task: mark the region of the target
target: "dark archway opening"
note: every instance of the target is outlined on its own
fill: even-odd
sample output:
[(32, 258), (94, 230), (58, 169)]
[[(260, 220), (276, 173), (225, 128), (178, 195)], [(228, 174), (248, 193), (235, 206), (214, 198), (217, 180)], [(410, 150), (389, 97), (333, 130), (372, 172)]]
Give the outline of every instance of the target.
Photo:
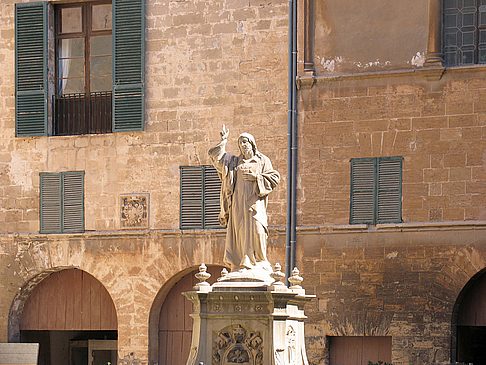
[(30, 343), (40, 343), (39, 350), (38, 365), (106, 365), (108, 362), (113, 365), (117, 364), (117, 350), (116, 346), (117, 338), (117, 331), (66, 331), (44, 330), (28, 331), (21, 330), (21, 342)]
[(483, 270), (472, 278), (465, 286), (459, 295), (455, 306), (453, 322), (453, 349), (452, 358), (459, 363), (470, 363), (476, 365), (486, 365), (486, 271)]
[(89, 274), (81, 270), (75, 269), (67, 269), (52, 273), (37, 284), (26, 299), (19, 320), (20, 342), (39, 343), (39, 350), (38, 365), (96, 365), (117, 364), (117, 318), (114, 304), (107, 290), (99, 281)]

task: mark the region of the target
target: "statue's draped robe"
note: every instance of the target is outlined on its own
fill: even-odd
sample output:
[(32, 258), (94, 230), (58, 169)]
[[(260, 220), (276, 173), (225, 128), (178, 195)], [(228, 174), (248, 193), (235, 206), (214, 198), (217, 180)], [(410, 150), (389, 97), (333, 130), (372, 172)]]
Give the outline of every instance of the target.
[[(266, 256), (268, 231), (267, 206), (267, 195), (279, 184), (280, 174), (273, 168), (269, 158), (257, 151), (253, 157), (247, 160), (240, 156), (231, 155), (225, 151), (226, 140), (223, 140), (216, 146), (209, 150), (209, 154), (222, 182), (221, 191), (221, 204), (220, 221), (223, 226), (227, 226), (227, 230), (224, 259), (224, 263), (234, 270), (238, 268), (252, 268), (256, 266), (272, 270)], [(250, 170), (256, 174), (256, 181), (244, 180), (243, 175), (246, 170)], [(251, 141), (255, 147), (255, 140)]]

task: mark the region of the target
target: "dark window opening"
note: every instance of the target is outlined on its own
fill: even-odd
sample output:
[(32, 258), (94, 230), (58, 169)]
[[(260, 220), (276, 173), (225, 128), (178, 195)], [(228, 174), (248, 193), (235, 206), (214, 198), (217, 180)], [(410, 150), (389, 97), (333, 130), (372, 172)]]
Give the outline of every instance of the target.
[(486, 64), (486, 0), (444, 0), (443, 5), (443, 53), (446, 66), (455, 66), (479, 64)]
[(56, 20), (56, 91), (54, 99), (54, 135), (71, 135), (112, 132), (112, 7), (111, 2), (89, 2), (81, 4), (65, 4), (56, 6), (55, 12)]

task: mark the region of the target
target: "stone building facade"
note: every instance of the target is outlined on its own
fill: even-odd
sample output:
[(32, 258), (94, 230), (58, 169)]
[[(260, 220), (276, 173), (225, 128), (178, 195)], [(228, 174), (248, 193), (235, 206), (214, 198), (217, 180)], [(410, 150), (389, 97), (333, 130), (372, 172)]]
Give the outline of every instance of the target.
[[(451, 364), (458, 360), (458, 326), (482, 327), (486, 324), (460, 322), (470, 282), (480, 282), (486, 261), (486, 68), (480, 65), (445, 67), (441, 60), (441, 0), (397, 2), (391, 5), (382, 1), (305, 0), (299, 3), (299, 84), (298, 258), (307, 291), (318, 296), (307, 308), (306, 344), (310, 363), (338, 365), (338, 341), (379, 339), (393, 364)], [(218, 140), (222, 123), (230, 128), (231, 149), (236, 150), (236, 137), (246, 130), (255, 135), (260, 150), (269, 156), (284, 180), (270, 198), (270, 261), (285, 261), (285, 240), (287, 141), (287, 62), (288, 2), (279, 0), (145, 1), (145, 95), (144, 131), (73, 135), (16, 136), (15, 0), (1, 2), (0, 57), (4, 71), (0, 76), (1, 127), (0, 144), (0, 247), (1, 256), (0, 342), (19, 341), (29, 302), (39, 284), (53, 273), (79, 269), (93, 276), (109, 292), (116, 311), (118, 360), (124, 364), (162, 364), (160, 338), (163, 306), (175, 295), (171, 290), (201, 263), (221, 266), (225, 230), (180, 229), (180, 166), (208, 165), (207, 149)], [(401, 157), (400, 220), (392, 223), (350, 224), (351, 158)], [(84, 171), (84, 233), (40, 233), (40, 173)], [(128, 223), (125, 197), (144, 204), (145, 214), (138, 224)], [(60, 331), (58, 324), (47, 324), (38, 330)], [(50, 1), (51, 10), (66, 2)], [(70, 330), (94, 329), (88, 325)]]

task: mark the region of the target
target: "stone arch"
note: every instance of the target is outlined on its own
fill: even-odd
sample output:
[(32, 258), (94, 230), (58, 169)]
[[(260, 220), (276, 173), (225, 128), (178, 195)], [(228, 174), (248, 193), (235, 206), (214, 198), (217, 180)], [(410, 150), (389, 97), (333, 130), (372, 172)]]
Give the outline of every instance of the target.
[(91, 282), (95, 282), (99, 285), (100, 291), (106, 299), (112, 301), (107, 305), (111, 305), (114, 317), (113, 321), (115, 329), (117, 325), (117, 318), (114, 302), (110, 294), (106, 288), (97, 278), (85, 271), (75, 267), (68, 266), (66, 267), (53, 267), (42, 271), (30, 279), (22, 286), (12, 302), (9, 313), (8, 324), (8, 338), (9, 342), (19, 342), (20, 340), (21, 321), (24, 315), (24, 311), (32, 294), (43, 284), (50, 285), (54, 284), (47, 281), (52, 275), (73, 270), (77, 270), (88, 277)]
[[(159, 363), (159, 331), (160, 315), (167, 298), (173, 295), (180, 295), (180, 293), (172, 292), (182, 280), (190, 278), (198, 271), (198, 266), (191, 266), (179, 272), (166, 281), (157, 294), (152, 304), (149, 315), (149, 347), (148, 351), (150, 364)], [(208, 271), (213, 276), (207, 281), (211, 283), (216, 281), (217, 277), (219, 277), (223, 266), (215, 264), (216, 265), (208, 265)]]
[[(454, 304), (452, 313), (451, 324), (451, 361), (456, 361), (458, 354), (458, 328), (464, 321), (468, 321), (467, 316), (469, 314), (464, 312), (472, 309), (473, 302), (480, 300), (484, 308), (484, 303), (486, 303), (486, 267), (485, 267), (470, 278), (460, 291)], [(486, 309), (482, 309), (482, 316), (481, 323), (486, 326)], [(480, 289), (482, 293), (479, 292)]]

